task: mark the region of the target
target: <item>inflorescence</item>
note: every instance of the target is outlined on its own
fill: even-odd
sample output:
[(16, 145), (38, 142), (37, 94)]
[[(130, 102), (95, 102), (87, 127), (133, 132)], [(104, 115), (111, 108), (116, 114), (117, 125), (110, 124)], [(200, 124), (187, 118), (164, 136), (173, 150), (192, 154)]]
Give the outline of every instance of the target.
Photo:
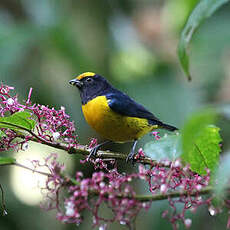
[(48, 144), (53, 142), (57, 143), (59, 142), (67, 144), (68, 148), (73, 148), (78, 146), (77, 137), (75, 133), (76, 129), (75, 130), (74, 122), (69, 120), (70, 116), (66, 114), (64, 106), (58, 110), (51, 108), (47, 106), (36, 104), (32, 104), (31, 99), (32, 88), (30, 89), (27, 100), (24, 104), (19, 103), (17, 95), (12, 96), (11, 94), (14, 88), (1, 84), (0, 89), (0, 116), (3, 117), (11, 115), (16, 112), (25, 111), (30, 112), (32, 117), (36, 122), (35, 128), (32, 133), (26, 135), (21, 138), (20, 134), (16, 132), (9, 129), (4, 130), (5, 135), (1, 139), (0, 151), (4, 151), (12, 148), (16, 150), (26, 148), (28, 141), (31, 140), (36, 139), (36, 141), (45, 142)]

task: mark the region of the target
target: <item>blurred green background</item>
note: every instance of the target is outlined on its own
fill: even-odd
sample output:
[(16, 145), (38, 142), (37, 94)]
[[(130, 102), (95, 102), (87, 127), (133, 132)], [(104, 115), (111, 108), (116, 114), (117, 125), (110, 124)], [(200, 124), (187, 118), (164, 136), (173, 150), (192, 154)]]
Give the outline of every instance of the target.
[[(121, 1), (103, 0), (99, 1), (91, 0), (66, 1), (48, 0), (0, 0), (0, 81), (11, 86), (15, 87), (21, 101), (26, 98), (29, 88), (33, 87), (32, 101), (37, 103), (59, 108), (63, 105), (76, 123), (81, 144), (86, 144), (96, 135), (85, 122), (80, 107), (80, 100), (77, 90), (69, 85), (68, 81), (75, 75), (87, 71), (95, 72), (104, 76), (115, 86), (124, 91), (141, 103), (162, 120), (181, 128), (190, 114), (200, 108), (212, 105), (229, 103), (230, 97), (230, 4), (226, 4), (208, 20), (202, 26), (196, 33), (190, 47), (192, 82), (187, 82), (178, 61), (176, 50), (179, 36), (187, 17), (198, 0), (141, 0), (131, 0)], [(55, 212), (46, 212), (39, 208), (39, 199), (33, 197), (35, 184), (30, 191), (23, 183), (23, 178), (28, 185), (33, 179), (29, 179), (23, 174), (19, 177), (14, 176), (21, 174), (10, 168), (0, 168), (1, 180), (5, 192), (8, 215), (4, 217), (0, 216), (0, 230), (22, 230), (31, 229), (38, 230), (49, 229), (66, 230), (76, 229), (75, 225), (62, 224), (55, 219)], [(161, 212), (168, 207), (166, 202), (155, 202), (148, 213), (143, 212), (137, 219), (137, 229), (172, 229), (171, 224), (166, 220), (161, 218)], [(206, 208), (198, 210), (195, 214), (188, 216), (193, 222), (192, 229), (225, 229), (227, 219), (227, 215), (222, 215), (212, 218)], [(38, 146), (30, 146), (28, 153), (22, 151), (16, 155), (24, 162), (29, 158), (43, 157), (56, 149), (42, 149)], [(89, 173), (87, 168), (79, 164), (79, 158), (60, 152), (61, 160), (67, 164), (71, 171), (83, 170), (85, 174)], [(222, 133), (224, 140), (229, 140), (229, 124), (222, 122), (223, 129)], [(129, 151), (130, 144), (123, 145), (113, 145), (108, 148), (120, 151)], [(78, 229), (91, 229), (91, 218), (86, 214), (85, 221)], [(108, 229), (126, 229), (117, 223)], [(140, 147), (151, 138), (147, 136), (139, 143)], [(223, 148), (228, 149), (230, 145), (226, 143)], [(32, 202), (26, 202), (30, 195)]]

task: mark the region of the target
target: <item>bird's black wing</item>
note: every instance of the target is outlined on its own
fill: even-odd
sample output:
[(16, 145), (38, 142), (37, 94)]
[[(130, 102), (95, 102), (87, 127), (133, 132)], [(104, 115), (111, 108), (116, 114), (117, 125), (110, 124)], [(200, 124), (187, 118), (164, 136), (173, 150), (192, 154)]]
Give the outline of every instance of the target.
[(126, 116), (133, 117), (144, 118), (148, 120), (149, 124), (153, 125), (157, 125), (170, 131), (174, 131), (179, 129), (171, 125), (166, 124), (162, 122), (150, 112), (141, 105), (135, 102), (135, 101), (125, 94), (115, 89), (114, 88), (113, 92), (109, 92), (105, 94), (106, 98), (107, 98), (109, 107), (113, 110), (113, 111)]
[(107, 97), (109, 107), (113, 110), (113, 111), (126, 116), (133, 117), (144, 118), (146, 119), (152, 124), (162, 125), (163, 123), (150, 112), (141, 105), (136, 102), (128, 96), (125, 94), (119, 91), (114, 91), (116, 92), (108, 93), (106, 95), (106, 99)]

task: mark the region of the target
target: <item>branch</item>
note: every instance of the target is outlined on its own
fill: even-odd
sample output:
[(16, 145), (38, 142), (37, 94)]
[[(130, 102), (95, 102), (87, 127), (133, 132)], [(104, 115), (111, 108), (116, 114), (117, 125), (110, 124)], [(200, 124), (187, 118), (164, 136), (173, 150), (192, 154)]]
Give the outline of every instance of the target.
[[(183, 196), (197, 196), (199, 192), (199, 195), (203, 195), (211, 193), (213, 191), (213, 187), (212, 186), (208, 186), (199, 191), (194, 191), (189, 193), (186, 191), (177, 191), (161, 194), (140, 195), (128, 196), (120, 195), (119, 198), (126, 198), (135, 199), (142, 202), (155, 201), (165, 200), (169, 198), (177, 198)], [(23, 165), (18, 163), (14, 163), (15, 166), (18, 166), (26, 169), (46, 176), (52, 176), (52, 174), (47, 173), (35, 170)], [(62, 175), (62, 176), (74, 185), (78, 184), (74, 179), (67, 176)], [(97, 195), (99, 194), (92, 192), (92, 194)]]
[(135, 194), (134, 199), (144, 202), (149, 201), (156, 201), (168, 199), (169, 197), (171, 198), (175, 198), (183, 196), (197, 196), (199, 192), (199, 195), (202, 195), (211, 193), (213, 190), (214, 189), (210, 186), (207, 186), (207, 187), (199, 191), (200, 192), (196, 191), (189, 193), (186, 191), (177, 191), (163, 194), (147, 195), (136, 195)]
[[(90, 154), (90, 150), (92, 150), (85, 145), (80, 145), (80, 144), (76, 147), (69, 148), (67, 144), (62, 143), (52, 142), (48, 141), (43, 138), (40, 137), (31, 131), (29, 130), (24, 130), (30, 133), (33, 137), (32, 141), (43, 144), (48, 146), (53, 147), (57, 149), (63, 150), (69, 153), (70, 154), (78, 154), (82, 155), (87, 156)], [(105, 151), (99, 150), (97, 153), (97, 157), (103, 159), (111, 159), (122, 160), (126, 160), (127, 156), (127, 154), (117, 152)], [(170, 165), (163, 164), (151, 159), (151, 158), (145, 156), (145, 157), (138, 159), (137, 162), (146, 165), (151, 165), (152, 167), (156, 166), (163, 167), (169, 167)], [(21, 138), (25, 138), (25, 136), (21, 134), (16, 135)]]
[(4, 191), (1, 184), (0, 185), (1, 197), (2, 205), (3, 213), (2, 214), (3, 216), (7, 215), (6, 206), (5, 204)]
[(38, 173), (45, 176), (51, 177), (52, 175), (52, 174), (44, 172), (37, 170), (31, 168), (16, 162), (16, 163), (13, 164), (13, 165), (26, 169), (36, 173)]
[[(163, 193), (144, 195), (135, 195), (131, 196), (127, 195), (117, 195), (117, 198), (124, 199), (134, 199), (138, 201), (143, 202), (157, 201), (166, 200), (169, 198), (178, 198), (183, 196), (188, 197), (192, 197), (199, 196), (212, 193), (213, 191), (213, 187), (211, 186), (206, 186), (208, 187), (201, 189), (203, 190), (190, 192), (184, 191), (177, 191), (165, 193), (163, 195)], [(100, 194), (96, 191), (91, 191), (90, 195), (96, 196)]]
[[(125, 198), (131, 199), (135, 199), (142, 202), (155, 201), (165, 200), (169, 198), (177, 198), (183, 196), (197, 196), (199, 192), (199, 195), (203, 195), (211, 193), (213, 191), (213, 187), (211, 186), (206, 186), (208, 187), (201, 189), (198, 193), (198, 191), (189, 192), (189, 193), (186, 191), (178, 191), (170, 192), (162, 194), (163, 193), (159, 194), (141, 195), (128, 196), (122, 195), (120, 195), (117, 197), (122, 199)], [(17, 163), (10, 163), (2, 164), (1, 166), (13, 165), (16, 166), (29, 170), (33, 172), (38, 173), (45, 176), (52, 177), (53, 175), (49, 173), (44, 172), (37, 170), (31, 168), (16, 162)], [(61, 176), (68, 181), (68, 182), (73, 184), (74, 185), (78, 185), (78, 182), (74, 179), (68, 176), (64, 175)], [(96, 196), (97, 194), (98, 196), (98, 192), (92, 191), (91, 190), (91, 194)]]
[(16, 166), (29, 170), (33, 172), (38, 173), (45, 176), (52, 177), (52, 174), (44, 172), (34, 169), (31, 168), (27, 166), (21, 164), (17, 162), (13, 162), (15, 163), (7, 163), (3, 164), (3, 162), (0, 166), (7, 166), (11, 165), (12, 166)]
[[(69, 148), (68, 145), (62, 143), (54, 142), (49, 141), (41, 137), (35, 133), (31, 130), (19, 125), (13, 124), (6, 122), (1, 122), (1, 123), (9, 125), (25, 131), (32, 135), (33, 138), (31, 140), (35, 142), (40, 143), (59, 149), (63, 150), (69, 153), (70, 154), (79, 154), (84, 155), (86, 156), (90, 154), (91, 149), (86, 146), (82, 145), (79, 145), (76, 147)], [(120, 153), (116, 152), (104, 151), (99, 150), (97, 153), (97, 157), (104, 159), (109, 159), (126, 160), (127, 156), (127, 154)], [(151, 159), (151, 158), (144, 156), (146, 157), (142, 157), (135, 162), (151, 165), (152, 167), (156, 166), (163, 167), (169, 167), (170, 165), (163, 164)], [(25, 139), (25, 135), (21, 134), (23, 133), (15, 132), (17, 133), (17, 137), (24, 139)]]

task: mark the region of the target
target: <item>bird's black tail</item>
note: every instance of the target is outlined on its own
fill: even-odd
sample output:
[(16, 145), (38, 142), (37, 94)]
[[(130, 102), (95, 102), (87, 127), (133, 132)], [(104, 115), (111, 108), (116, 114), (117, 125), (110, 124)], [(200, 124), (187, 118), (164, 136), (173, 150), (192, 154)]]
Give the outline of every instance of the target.
[(150, 124), (154, 126), (156, 125), (159, 127), (157, 128), (162, 128), (167, 130), (172, 131), (178, 130), (179, 129), (171, 125), (169, 125), (164, 123), (159, 120), (153, 119), (149, 120), (148, 120)]
[(161, 126), (161, 127), (170, 131), (174, 131), (179, 129), (175, 127), (167, 124), (162, 123)]

